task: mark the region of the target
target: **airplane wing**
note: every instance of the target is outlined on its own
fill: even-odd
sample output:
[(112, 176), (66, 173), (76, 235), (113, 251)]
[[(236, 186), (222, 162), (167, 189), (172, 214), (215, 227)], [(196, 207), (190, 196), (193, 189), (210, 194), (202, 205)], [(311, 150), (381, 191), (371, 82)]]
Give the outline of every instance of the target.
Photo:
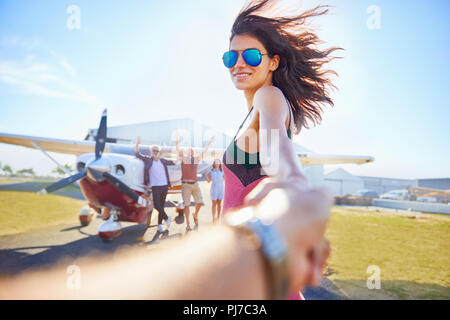
[[(296, 153), (303, 165), (316, 165), (339, 164), (359, 164), (359, 165), (372, 162), (374, 161), (374, 157), (369, 156), (347, 155), (339, 155), (321, 154), (310, 152), (303, 152), (299, 153)], [(204, 161), (209, 161), (211, 162), (218, 158), (221, 160), (225, 149), (218, 148), (214, 149), (210, 148), (203, 158)], [(165, 146), (161, 147), (161, 157), (174, 159), (178, 157), (177, 156), (175, 147), (171, 146)], [(203, 148), (193, 148), (195, 152), (201, 152)], [(143, 147), (148, 149), (148, 146)], [(182, 149), (184, 147), (179, 147)]]
[(361, 165), (362, 164), (373, 162), (374, 158), (370, 156), (343, 155), (337, 155), (321, 154), (306, 152), (302, 153), (296, 153), (303, 165), (316, 165), (339, 164), (343, 164), (352, 163)]
[[(21, 146), (34, 149), (41, 149), (48, 152), (54, 152), (66, 154), (70, 154), (78, 156), (85, 153), (93, 153), (95, 150), (95, 141), (75, 140), (60, 139), (31, 136), (4, 133), (0, 133), (0, 143), (15, 145)], [(107, 143), (105, 146), (104, 153), (114, 153), (134, 155), (134, 145), (128, 144)], [(162, 157), (175, 159), (177, 158), (176, 149), (174, 146), (161, 146), (161, 153)], [(212, 149), (210, 148), (203, 158), (204, 161), (211, 161), (222, 156), (224, 149)], [(147, 154), (151, 145), (143, 145), (141, 144), (139, 149), (141, 153)], [(202, 148), (193, 148), (195, 151), (200, 152)]]
[[(52, 152), (76, 155), (80, 155), (86, 153), (91, 153), (95, 151), (95, 141), (57, 139), (2, 133), (0, 133), (0, 143), (10, 144), (15, 145)], [(374, 158), (370, 156), (338, 155), (334, 155), (320, 154), (308, 152), (296, 153), (303, 165), (343, 164), (348, 163), (363, 164), (373, 162)], [(103, 152), (110, 153), (108, 152), (133, 155), (134, 153), (134, 145), (126, 144), (107, 143)], [(210, 148), (203, 158), (203, 161), (213, 161), (218, 158), (221, 159), (225, 150), (222, 148)], [(177, 159), (176, 148), (173, 146), (161, 146), (161, 156), (165, 158)], [(140, 149), (142, 153), (147, 154), (150, 146), (141, 144)], [(195, 152), (200, 152), (203, 148), (193, 148)]]
[[(21, 135), (12, 134), (0, 133), (0, 143), (10, 144), (15, 145), (36, 149), (40, 148), (46, 151), (68, 154), (79, 155), (85, 153), (89, 153), (94, 152), (95, 148), (95, 141), (85, 141), (69, 140), (49, 138), (38, 137)], [(107, 145), (105, 148), (105, 152), (109, 152), (107, 143)]]

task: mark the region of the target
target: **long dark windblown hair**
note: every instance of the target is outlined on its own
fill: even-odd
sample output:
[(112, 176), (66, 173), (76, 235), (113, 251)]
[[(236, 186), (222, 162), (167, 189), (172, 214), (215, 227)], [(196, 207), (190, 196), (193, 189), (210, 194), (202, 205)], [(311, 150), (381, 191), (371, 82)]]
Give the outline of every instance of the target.
[(250, 35), (258, 39), (267, 50), (271, 58), (277, 53), (280, 57), (279, 67), (273, 72), (272, 79), (273, 85), (279, 88), (289, 101), (293, 110), (297, 134), (302, 127), (309, 128), (311, 124), (315, 125), (320, 123), (322, 119), (321, 115), (323, 111), (322, 107), (325, 103), (333, 106), (333, 102), (329, 96), (329, 89), (335, 88), (329, 78), (329, 74), (338, 75), (332, 70), (323, 70), (322, 66), (337, 57), (329, 56), (333, 51), (342, 49), (337, 47), (321, 50), (317, 48), (321, 41), (314, 32), (305, 26), (305, 22), (310, 18), (323, 15), (328, 12), (327, 6), (319, 6), (295, 16), (285, 17), (266, 17), (261, 15), (271, 10), (276, 1), (268, 0), (252, 0), (239, 13), (232, 27), (230, 41), (237, 35)]

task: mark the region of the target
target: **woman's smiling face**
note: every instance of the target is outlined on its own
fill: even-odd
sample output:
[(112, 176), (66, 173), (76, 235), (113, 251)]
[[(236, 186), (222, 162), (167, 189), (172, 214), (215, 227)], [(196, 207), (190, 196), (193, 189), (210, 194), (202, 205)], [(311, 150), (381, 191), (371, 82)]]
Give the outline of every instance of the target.
[(263, 54), (267, 54), (268, 52), (262, 43), (256, 38), (250, 35), (235, 35), (230, 44), (230, 49), (239, 52), (238, 58), (234, 66), (229, 69), (231, 78), (237, 89), (244, 90), (255, 90), (265, 85), (272, 85), (272, 72), (275, 71), (278, 65), (279, 58), (276, 54), (272, 59), (267, 55), (262, 55), (261, 63), (255, 67), (248, 65), (242, 57), (242, 53), (244, 50), (253, 48), (259, 50)]

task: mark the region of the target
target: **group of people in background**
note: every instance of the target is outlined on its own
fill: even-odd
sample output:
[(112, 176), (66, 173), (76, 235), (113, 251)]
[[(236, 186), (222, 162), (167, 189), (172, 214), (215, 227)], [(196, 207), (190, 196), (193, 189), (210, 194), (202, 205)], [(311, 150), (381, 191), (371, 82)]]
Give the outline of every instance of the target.
[[(184, 217), (186, 222), (186, 232), (193, 230), (197, 230), (199, 225), (198, 216), (200, 209), (204, 204), (201, 191), (198, 182), (198, 165), (207, 152), (214, 137), (211, 137), (199, 156), (196, 152), (190, 147), (185, 155), (179, 145), (179, 136), (177, 132), (176, 137), (176, 150), (181, 169), (181, 191), (184, 209), (175, 220), (179, 223), (183, 223)], [(168, 166), (175, 165), (175, 162), (161, 157), (161, 150), (159, 146), (154, 145), (149, 148), (151, 155), (146, 155), (140, 152), (139, 147), (141, 141), (138, 136), (135, 148), (135, 156), (144, 161), (144, 186), (146, 190), (145, 194), (148, 198), (152, 194), (154, 207), (158, 212), (158, 232), (164, 233), (164, 222), (168, 231), (171, 223), (171, 218), (165, 211), (165, 204), (168, 191), (171, 186), (169, 177)], [(211, 183), (210, 197), (212, 202), (212, 219), (213, 223), (220, 221), (222, 205), (222, 201), (224, 196), (224, 176), (220, 159), (215, 159), (211, 167), (205, 173), (206, 181)], [(193, 229), (191, 226), (190, 219), (190, 208), (191, 196), (194, 198), (195, 210), (192, 216), (194, 223)]]

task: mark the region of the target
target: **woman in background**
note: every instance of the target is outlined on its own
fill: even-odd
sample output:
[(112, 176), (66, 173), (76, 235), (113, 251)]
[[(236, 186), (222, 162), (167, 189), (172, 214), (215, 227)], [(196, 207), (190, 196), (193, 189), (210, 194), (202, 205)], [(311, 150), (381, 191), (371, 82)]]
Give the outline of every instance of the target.
[[(222, 169), (222, 165), (220, 159), (215, 159), (213, 163), (212, 168), (210, 168), (206, 174), (206, 178), (208, 182), (212, 182), (211, 188), (210, 195), (212, 202), (212, 213), (213, 223), (220, 221), (221, 216), (222, 202), (224, 194), (224, 174)], [(217, 217), (215, 216), (217, 211)]]

